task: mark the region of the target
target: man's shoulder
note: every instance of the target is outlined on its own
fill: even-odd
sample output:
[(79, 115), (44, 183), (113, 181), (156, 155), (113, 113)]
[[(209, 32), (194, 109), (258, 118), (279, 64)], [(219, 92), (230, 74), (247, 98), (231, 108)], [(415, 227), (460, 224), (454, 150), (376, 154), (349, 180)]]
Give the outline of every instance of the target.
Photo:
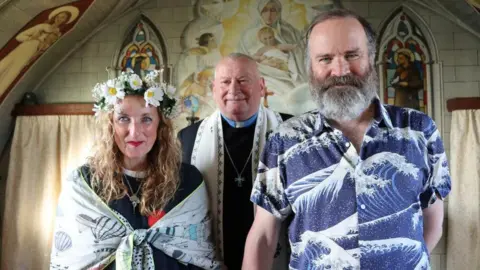
[(395, 128), (407, 128), (416, 131), (425, 132), (429, 133), (434, 130), (436, 130), (436, 125), (434, 120), (427, 114), (421, 111), (409, 108), (395, 106), (393, 105), (384, 104), (383, 107), (386, 114), (387, 119), (391, 121), (392, 126)]
[(292, 116), (287, 114), (288, 118), (277, 126), (270, 135), (269, 138), (274, 138), (278, 140), (287, 140), (302, 141), (314, 135), (314, 131), (318, 128), (319, 114), (318, 110), (314, 110), (297, 116)]
[(199, 121), (198, 121), (191, 125), (185, 127), (178, 132), (182, 133), (189, 133), (193, 132), (196, 133), (199, 127), (203, 121), (203, 119)]

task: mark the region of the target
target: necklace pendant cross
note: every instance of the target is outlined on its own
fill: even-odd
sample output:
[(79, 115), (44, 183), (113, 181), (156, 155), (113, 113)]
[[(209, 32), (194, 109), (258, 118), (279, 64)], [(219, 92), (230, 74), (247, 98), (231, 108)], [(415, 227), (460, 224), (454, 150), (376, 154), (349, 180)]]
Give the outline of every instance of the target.
[(245, 178), (239, 175), (234, 179), (237, 184), (238, 187), (242, 187), (242, 184), (245, 180)]

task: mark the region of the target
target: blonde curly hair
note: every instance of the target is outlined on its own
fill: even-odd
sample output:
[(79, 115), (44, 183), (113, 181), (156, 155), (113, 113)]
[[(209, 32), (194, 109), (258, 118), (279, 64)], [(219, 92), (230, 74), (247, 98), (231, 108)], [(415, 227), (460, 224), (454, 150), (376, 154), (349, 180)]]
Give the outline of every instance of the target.
[[(141, 186), (140, 211), (142, 215), (149, 216), (164, 208), (167, 203), (172, 199), (178, 187), (181, 158), (180, 145), (175, 135), (172, 121), (164, 116), (159, 108), (158, 111), (160, 119), (157, 132), (157, 138), (152, 148), (147, 155), (147, 166), (146, 177)], [(128, 194), (128, 189), (123, 180), (123, 154), (115, 143), (113, 121), (113, 112), (103, 113), (97, 117), (98, 131), (98, 138), (96, 138), (94, 145), (94, 154), (88, 158), (87, 163), (90, 168), (92, 176), (92, 187), (98, 195), (108, 203), (114, 200), (120, 199)]]

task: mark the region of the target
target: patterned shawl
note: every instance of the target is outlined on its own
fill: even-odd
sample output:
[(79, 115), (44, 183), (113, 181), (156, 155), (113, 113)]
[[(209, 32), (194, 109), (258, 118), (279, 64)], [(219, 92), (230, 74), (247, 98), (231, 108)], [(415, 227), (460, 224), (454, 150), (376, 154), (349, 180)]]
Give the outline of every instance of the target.
[(220, 269), (221, 263), (215, 259), (215, 246), (210, 241), (211, 222), (208, 212), (208, 199), (205, 185), (203, 181), (191, 194), (169, 211), (149, 229), (140, 229), (134, 230), (125, 218), (105, 204), (90, 187), (80, 169), (73, 172), (63, 184), (58, 206), (51, 260), (50, 269), (102, 269), (115, 260), (117, 270), (144, 269), (155, 269), (152, 253), (152, 246), (184, 264), (191, 264), (206, 269)]

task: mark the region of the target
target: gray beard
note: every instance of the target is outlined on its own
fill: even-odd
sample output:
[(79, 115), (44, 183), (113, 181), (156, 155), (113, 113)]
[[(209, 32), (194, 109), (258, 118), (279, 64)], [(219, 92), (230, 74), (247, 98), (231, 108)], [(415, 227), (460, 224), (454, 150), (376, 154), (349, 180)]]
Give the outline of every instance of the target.
[(360, 88), (353, 85), (344, 85), (323, 89), (323, 82), (320, 82), (313, 77), (310, 83), (310, 89), (313, 99), (317, 103), (319, 112), (326, 118), (338, 121), (348, 121), (356, 119), (368, 108), (372, 101), (377, 96), (378, 82), (376, 71), (372, 70), (362, 78), (359, 78), (362, 85)]

